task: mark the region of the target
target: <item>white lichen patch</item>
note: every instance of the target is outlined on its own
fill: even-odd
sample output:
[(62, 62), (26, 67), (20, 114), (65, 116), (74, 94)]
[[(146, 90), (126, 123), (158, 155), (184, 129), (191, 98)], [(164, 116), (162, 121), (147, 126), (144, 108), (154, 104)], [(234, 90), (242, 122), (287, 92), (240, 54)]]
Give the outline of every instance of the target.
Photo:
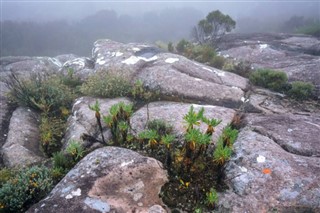
[(261, 49), (266, 49), (268, 46), (268, 44), (260, 44), (259, 47)]
[(245, 173), (248, 172), (247, 168), (240, 166), (239, 165), (239, 169), (242, 170), (240, 171)]
[(62, 65), (60, 61), (55, 58), (49, 58), (49, 62), (50, 60), (51, 62), (59, 67), (62, 67)]
[(180, 60), (178, 59), (180, 58), (168, 58), (164, 61), (167, 63), (174, 63)]
[(287, 132), (291, 133), (291, 132), (294, 130), (290, 128), (286, 130), (288, 131)]
[(264, 163), (266, 159), (264, 156), (260, 155), (256, 158), (256, 159), (258, 163)]
[(192, 104), (194, 108), (203, 108), (201, 107), (208, 108), (214, 108), (217, 106), (207, 105), (202, 105)]
[(159, 58), (156, 56), (154, 56), (150, 58), (140, 57), (135, 56), (131, 56), (131, 57), (121, 62), (122, 63), (126, 63), (124, 64), (131, 65), (136, 64), (139, 60), (143, 60), (147, 62), (156, 60)]
[(122, 63), (124, 63), (128, 65), (132, 65), (137, 63), (140, 59), (139, 58), (135, 56), (131, 56), (131, 57), (121, 62)]
[(137, 52), (141, 50), (140, 48), (134, 47), (131, 49), (135, 52)]
[(97, 64), (102, 65), (106, 63), (106, 60), (105, 62), (104, 57), (101, 57), (97, 59), (96, 62)]
[(224, 76), (225, 76), (225, 72), (216, 70), (215, 69), (211, 69), (206, 67), (201, 67), (204, 69), (210, 72), (212, 72), (221, 77)]
[(249, 99), (244, 98), (246, 97), (241, 97), (241, 101), (244, 103), (250, 102), (249, 101)]
[(111, 55), (111, 57), (118, 57), (123, 55), (124, 53), (117, 51), (119, 52), (108, 52), (109, 55)]
[(194, 78), (196, 82), (197, 81), (202, 81), (202, 79), (196, 78)]
[(131, 164), (135, 162), (132, 160), (128, 162), (124, 162), (119, 166), (122, 167), (123, 167)]
[(82, 189), (78, 188), (74, 191), (73, 191), (64, 198), (69, 199), (71, 199), (76, 196), (81, 196), (81, 190)]
[(63, 66), (64, 67), (72, 65), (76, 65), (80, 67), (80, 68), (84, 68), (85, 66), (85, 62), (83, 58), (75, 58), (77, 59), (70, 60), (64, 63)]
[(241, 90), (239, 87), (233, 86), (232, 87), (233, 89), (237, 89)]

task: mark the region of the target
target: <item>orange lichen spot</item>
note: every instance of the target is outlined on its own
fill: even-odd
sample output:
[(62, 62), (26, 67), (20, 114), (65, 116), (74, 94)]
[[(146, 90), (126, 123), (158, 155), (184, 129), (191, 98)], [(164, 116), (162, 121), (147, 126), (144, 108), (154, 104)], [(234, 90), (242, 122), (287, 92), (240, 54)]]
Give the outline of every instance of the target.
[(271, 174), (271, 169), (267, 168), (265, 168), (262, 170), (263, 174)]

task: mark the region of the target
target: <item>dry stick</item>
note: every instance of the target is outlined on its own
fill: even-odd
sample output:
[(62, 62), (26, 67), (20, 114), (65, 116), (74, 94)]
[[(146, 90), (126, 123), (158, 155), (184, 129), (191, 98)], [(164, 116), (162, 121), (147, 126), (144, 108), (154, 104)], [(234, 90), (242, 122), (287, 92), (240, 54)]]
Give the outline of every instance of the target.
[(103, 130), (101, 122), (101, 117), (99, 112), (96, 112), (95, 116), (96, 116), (97, 121), (101, 134), (102, 140), (104, 144), (107, 144), (105, 141), (103, 133)]

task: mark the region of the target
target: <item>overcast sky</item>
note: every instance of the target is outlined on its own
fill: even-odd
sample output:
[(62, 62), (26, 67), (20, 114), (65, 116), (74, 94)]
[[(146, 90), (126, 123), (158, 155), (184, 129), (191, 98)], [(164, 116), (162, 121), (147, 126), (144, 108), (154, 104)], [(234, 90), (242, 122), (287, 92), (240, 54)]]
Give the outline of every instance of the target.
[(22, 0), (18, 1), (12, 0), (0, 0), (2, 20), (39, 21), (44, 21), (60, 19), (77, 20), (103, 9), (111, 9), (120, 14), (138, 15), (150, 11), (158, 11), (167, 8), (172, 8), (191, 7), (200, 11), (205, 15), (209, 12), (218, 9), (236, 19), (242, 17), (254, 16), (255, 17), (266, 18), (278, 16), (281, 17), (285, 16), (289, 17), (293, 15), (316, 16), (320, 17), (320, 0), (290, 1), (279, 1), (271, 0), (267, 1), (255, 0), (247, 0), (243, 1), (239, 0), (225, 1), (192, 0), (179, 1), (167, 0), (151, 0), (147, 1), (131, 0), (107, 1), (95, 0), (89, 1), (77, 0), (62, 0), (58, 1), (50, 0)]

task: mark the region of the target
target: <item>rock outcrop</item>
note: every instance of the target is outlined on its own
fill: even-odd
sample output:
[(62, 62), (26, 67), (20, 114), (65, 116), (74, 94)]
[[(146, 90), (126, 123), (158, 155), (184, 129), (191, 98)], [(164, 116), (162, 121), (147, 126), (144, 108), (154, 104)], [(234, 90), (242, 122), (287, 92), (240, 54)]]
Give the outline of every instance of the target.
[[(320, 212), (320, 150), (318, 134), (320, 127), (320, 110), (318, 103), (307, 104), (290, 102), (282, 94), (250, 87), (247, 79), (231, 73), (191, 61), (182, 56), (164, 52), (153, 46), (142, 44), (123, 44), (105, 39), (95, 42), (91, 58), (79, 57), (71, 54), (54, 57), (5, 57), (0, 59), (0, 77), (6, 77), (12, 70), (27, 77), (30, 73), (53, 72), (67, 73), (69, 68), (75, 70), (73, 74), (84, 80), (97, 71), (119, 71), (133, 82), (140, 79), (146, 88), (158, 92), (162, 101), (152, 102), (136, 110), (130, 120), (133, 134), (137, 134), (145, 128), (147, 120), (162, 119), (172, 125), (176, 135), (181, 136), (184, 131), (183, 117), (192, 105), (197, 109), (203, 106), (208, 117), (222, 119), (222, 123), (217, 127), (212, 139), (214, 144), (224, 127), (231, 121), (239, 110), (244, 114), (238, 139), (234, 145), (234, 154), (225, 167), (225, 181), (229, 187), (227, 191), (219, 193), (218, 212)], [(158, 195), (161, 186), (168, 180), (160, 162), (126, 149), (108, 147), (95, 150), (78, 163), (44, 200), (33, 206), (28, 212), (58, 212), (67, 210), (72, 212), (167, 212)], [(282, 34), (257, 34), (251, 35), (227, 35), (220, 44), (221, 54), (227, 57), (250, 61), (255, 68), (263, 67), (282, 70), (288, 73), (289, 80), (312, 81), (319, 90), (320, 44), (319, 39), (307, 36)], [(1, 134), (7, 134), (6, 143), (1, 150), (6, 166), (25, 165), (25, 162), (36, 163), (43, 159), (38, 152), (38, 133), (35, 113), (19, 107), (12, 115), (8, 133), (2, 130)], [(128, 98), (100, 99), (89, 97), (82, 97), (75, 101), (68, 123), (68, 128), (64, 138), (64, 149), (70, 140), (76, 140), (87, 146), (86, 142), (81, 140), (81, 135), (85, 133), (101, 140), (94, 112), (87, 106), (94, 104), (97, 99), (100, 103), (101, 113), (106, 116), (111, 105), (119, 102), (132, 103)], [(1, 84), (0, 100), (1, 108), (0, 117), (1, 125), (8, 123), (8, 109), (6, 101), (4, 84)], [(110, 139), (110, 131), (103, 125), (104, 136), (106, 140)], [(95, 144), (94, 148), (102, 146)]]
[(113, 147), (107, 147), (98, 149), (88, 155), (77, 164), (60, 182), (45, 199), (32, 207), (26, 212), (63, 212), (67, 210), (69, 212), (116, 212), (120, 213), (135, 212), (166, 212), (162, 202), (158, 195), (161, 187), (167, 180), (167, 175), (160, 162), (154, 159), (142, 156), (131, 150)]
[(318, 95), (320, 96), (320, 74), (319, 70), (320, 64), (320, 40), (317, 38), (309, 36), (281, 34), (249, 34), (245, 35), (237, 34), (231, 34), (233, 35), (228, 35), (223, 39), (219, 45), (222, 55), (233, 58), (237, 60), (245, 60), (251, 62), (254, 68), (268, 68), (285, 71), (288, 76), (290, 81), (300, 80), (301, 81), (312, 82), (316, 87), (318, 91)]
[(99, 40), (94, 44), (93, 53), (93, 57), (95, 60), (95, 68), (104, 69), (107, 71), (111, 69), (121, 70), (130, 79), (137, 80), (141, 80), (146, 87), (154, 91), (158, 91), (162, 96), (173, 97), (180, 100), (186, 100), (211, 104), (236, 108), (242, 104), (241, 99), (245, 96), (245, 92), (248, 88), (248, 80), (231, 73), (220, 70), (197, 63), (189, 60), (184, 57), (169, 53), (165, 53), (154, 47), (146, 45), (132, 44), (124, 44), (108, 40)]

